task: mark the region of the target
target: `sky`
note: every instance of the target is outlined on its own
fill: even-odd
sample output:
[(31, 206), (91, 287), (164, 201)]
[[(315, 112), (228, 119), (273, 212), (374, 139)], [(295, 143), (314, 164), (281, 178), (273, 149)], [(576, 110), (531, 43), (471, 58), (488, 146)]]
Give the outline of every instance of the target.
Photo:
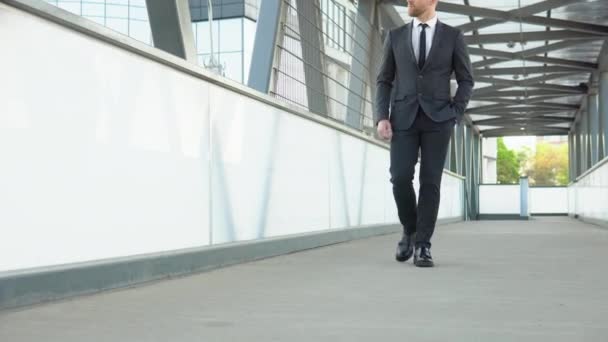
[(536, 145), (536, 136), (510, 136), (503, 139), (505, 144), (509, 149), (518, 150), (525, 146), (529, 147), (530, 149), (534, 150)]

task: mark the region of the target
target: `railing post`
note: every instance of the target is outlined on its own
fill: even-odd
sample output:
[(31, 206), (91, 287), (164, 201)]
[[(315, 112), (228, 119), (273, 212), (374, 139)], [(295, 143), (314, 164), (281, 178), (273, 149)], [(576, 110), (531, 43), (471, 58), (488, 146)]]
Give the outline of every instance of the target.
[(520, 177), (520, 217), (523, 219), (528, 219), (529, 215), (529, 180), (527, 176), (522, 176), (524, 177)]

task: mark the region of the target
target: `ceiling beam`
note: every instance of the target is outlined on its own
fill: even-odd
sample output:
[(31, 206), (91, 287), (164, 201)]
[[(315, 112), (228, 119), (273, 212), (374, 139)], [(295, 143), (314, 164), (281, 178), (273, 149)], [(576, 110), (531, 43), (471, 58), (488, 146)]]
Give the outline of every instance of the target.
[(564, 94), (564, 91), (547, 89), (538, 89), (526, 90), (525, 89), (521, 90), (497, 91), (483, 93), (479, 94), (474, 92), (472, 97), (477, 100), (488, 97), (518, 97), (527, 98), (533, 96), (560, 96), (568, 95), (568, 93)]
[(474, 99), (474, 101), (494, 102), (497, 103), (512, 105), (520, 105), (524, 104), (522, 100), (500, 98), (496, 97), (498, 98), (486, 98)]
[(482, 68), (493, 65), (503, 62), (513, 60), (524, 60), (528, 61), (561, 66), (567, 66), (584, 70), (594, 71), (598, 69), (598, 64), (586, 62), (555, 58), (539, 56), (524, 57), (515, 55), (511, 58), (494, 58), (476, 62), (472, 63), (473, 68)]
[[(525, 128), (526, 130), (543, 131), (563, 131), (568, 132), (570, 128), (563, 127), (559, 127), (539, 125), (530, 125), (526, 128), (525, 125), (518, 125), (516, 126), (507, 127), (499, 128), (494, 128), (483, 130), (481, 130), (482, 133), (486, 133), (499, 130), (511, 130), (515, 131), (515, 130), (519, 131), (523, 130), (520, 128)], [(481, 125), (484, 126), (490, 126), (488, 125)]]
[[(543, 54), (548, 52), (555, 51), (567, 48), (592, 41), (595, 41), (600, 39), (604, 39), (603, 37), (595, 36), (587, 39), (567, 40), (545, 45), (535, 48), (530, 49), (514, 53), (520, 55), (519, 59), (524, 59), (527, 57), (534, 56), (539, 54)], [(474, 66), (479, 68), (503, 62), (505, 60), (499, 57), (502, 56), (495, 56), (497, 57), (473, 63)], [(470, 47), (469, 50), (472, 55), (477, 55), (488, 56), (484, 54), (483, 55), (483, 51), (477, 51)]]
[(574, 71), (569, 73), (564, 73), (548, 74), (540, 76), (525, 79), (521, 80), (512, 80), (499, 78), (487, 77), (475, 75), (475, 82), (491, 83), (496, 85), (519, 86), (524, 86), (537, 83), (569, 76), (579, 75), (579, 71)]
[[(580, 2), (580, 0), (546, 0), (537, 3), (512, 10), (508, 12), (512, 17), (517, 17), (528, 16), (553, 9), (561, 7), (568, 4)], [(490, 19), (486, 18), (486, 19), (479, 20), (473, 23), (464, 24), (456, 27), (465, 33), (486, 27), (506, 22), (508, 20), (496, 19)]]
[(547, 101), (558, 99), (562, 99), (566, 97), (577, 96), (582, 96), (585, 94), (563, 94), (565, 95), (549, 96), (540, 96), (526, 99), (524, 104), (539, 104), (544, 103)]
[(560, 135), (567, 135), (570, 129), (566, 128), (562, 128), (555, 127), (551, 128), (533, 128), (521, 130), (522, 129), (504, 128), (484, 130), (481, 131), (484, 137), (491, 137), (514, 136), (527, 136)]
[[(490, 116), (493, 118), (506, 118), (523, 116), (530, 117), (537, 117), (547, 115), (556, 115), (558, 114), (569, 113), (567, 112), (551, 110), (541, 110), (539, 111), (535, 111), (531, 113), (524, 114), (520, 113), (496, 113), (476, 114), (473, 115), (479, 115)], [(573, 115), (574, 115), (575, 111), (573, 111), (573, 110), (569, 112)]]
[(570, 118), (574, 121), (574, 116), (556, 116), (551, 114), (559, 114), (559, 112), (549, 111), (538, 111), (526, 114), (516, 113), (504, 113), (492, 116), (496, 116), (490, 119), (482, 119), (475, 121), (476, 123), (483, 120), (489, 120), (499, 118), (503, 118), (507, 119), (514, 118), (535, 118), (539, 117), (548, 118)]
[(558, 40), (566, 40), (587, 39), (595, 37), (598, 39), (604, 39), (608, 34), (602, 35), (566, 30), (559, 30), (557, 31), (531, 31), (519, 33), (518, 32), (475, 35), (469, 35), (465, 36), (465, 41), (467, 45), (488, 44), (492, 44), (535, 41)]
[[(496, 57), (498, 58), (473, 63), (473, 67), (479, 68), (491, 65), (510, 60), (523, 60), (548, 64), (567, 66), (588, 70), (597, 70), (599, 64), (558, 58), (554, 58), (539, 56), (526, 56), (521, 53), (512, 53), (503, 51), (484, 49), (468, 47), (468, 49), (471, 54), (476, 55), (480, 55), (490, 57)], [(501, 60), (498, 62), (495, 60)]]
[(542, 103), (537, 103), (533, 105), (538, 109), (551, 109), (570, 110), (577, 110), (580, 106), (579, 104), (571, 105), (573, 104), (554, 103), (544, 102), (540, 102)]
[[(565, 95), (560, 95), (558, 96), (540, 96), (518, 100), (514, 99), (498, 98), (499, 97), (493, 98), (485, 98), (475, 99), (474, 101), (494, 102), (499, 103), (514, 105), (527, 105), (536, 104), (551, 100), (559, 99), (563, 99)], [(568, 94), (565, 96), (583, 96), (581, 93), (580, 95), (574, 94)]]
[(577, 95), (586, 94), (588, 90), (584, 87), (578, 86), (567, 86), (554, 84), (544, 83), (536, 83), (538, 84), (520, 85), (519, 84), (504, 86), (489, 86), (479, 89), (475, 89), (474, 94), (475, 96), (486, 95), (484, 94), (495, 93), (501, 89), (515, 87), (528, 88), (548, 90), (552, 90), (562, 92), (568, 95)]
[(534, 74), (557, 73), (563, 73), (567, 72), (569, 73), (577, 71), (579, 72), (587, 72), (582, 70), (577, 70), (571, 67), (557, 66), (537, 66), (533, 67), (510, 67), (502, 68), (480, 69), (476, 69), (473, 71), (474, 75), (479, 76), (506, 75), (525, 75)]
[(550, 117), (542, 116), (538, 117), (520, 116), (508, 118), (496, 118), (479, 120), (473, 122), (477, 125), (486, 125), (490, 126), (499, 125), (508, 125), (512, 123), (545, 123), (549, 124), (562, 123), (566, 123), (573, 122), (575, 118), (567, 117)]
[[(570, 73), (563, 73), (547, 74), (521, 80), (512, 80), (482, 76), (475, 75), (475, 81), (480, 82), (494, 84), (493, 86), (488, 86), (483, 88), (475, 89), (475, 93), (482, 93), (499, 90), (512, 87), (533, 87), (543, 89), (543, 85), (547, 83), (540, 83), (540, 82), (578, 75), (581, 72), (574, 72)], [(585, 91), (587, 93), (587, 87), (579, 87)]]
[(466, 112), (472, 114), (477, 114), (492, 115), (492, 113), (532, 113), (536, 111), (541, 111), (550, 110), (554, 112), (563, 111), (574, 111), (578, 109), (580, 105), (574, 105), (554, 103), (542, 103), (528, 106), (514, 107), (505, 106), (504, 104), (486, 105), (487, 106), (474, 107), (467, 109)]
[(386, 4), (382, 4), (378, 7), (379, 9), (379, 17), (381, 21), (381, 27), (385, 28), (385, 32), (388, 32), (388, 29), (399, 27), (405, 23), (404, 19), (400, 16), (396, 9), (387, 2)]
[(569, 86), (554, 84), (544, 83), (539, 83), (537, 84), (533, 84), (525, 85), (525, 87), (549, 90), (554, 90), (574, 95), (578, 95), (587, 93), (587, 89), (585, 87), (577, 86)]
[(578, 31), (583, 32), (604, 35), (608, 35), (608, 26), (584, 23), (575, 21), (527, 15), (513, 15), (511, 12), (492, 9), (444, 2), (438, 2), (437, 11), (463, 15), (481, 17), (489, 19), (494, 19), (503, 21), (513, 21), (536, 25), (547, 26)]

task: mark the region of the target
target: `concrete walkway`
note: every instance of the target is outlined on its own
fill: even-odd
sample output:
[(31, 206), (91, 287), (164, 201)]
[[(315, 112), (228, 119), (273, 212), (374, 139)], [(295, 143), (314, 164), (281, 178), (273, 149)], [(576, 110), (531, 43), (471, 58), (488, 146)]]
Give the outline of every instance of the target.
[(194, 276), (14, 311), (0, 313), (0, 341), (12, 342), (27, 341), (130, 341), (378, 341), (518, 341), (608, 341), (608, 230), (564, 218), (544, 218), (525, 222), (513, 221), (486, 221), (440, 226), (434, 240), (433, 254), (437, 264), (434, 269), (417, 269), (409, 261), (406, 265), (395, 262), (392, 256), (397, 235), (377, 237), (226, 268)]

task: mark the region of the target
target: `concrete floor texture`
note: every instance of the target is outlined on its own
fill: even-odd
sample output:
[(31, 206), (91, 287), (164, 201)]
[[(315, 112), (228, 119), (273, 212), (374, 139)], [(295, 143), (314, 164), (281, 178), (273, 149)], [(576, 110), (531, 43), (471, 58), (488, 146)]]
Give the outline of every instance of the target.
[(551, 341), (608, 341), (608, 230), (567, 218), (543, 218), (527, 221), (478, 221), (438, 226), (432, 250), (437, 266), (428, 270), (413, 267), (411, 260), (404, 264), (394, 261), (394, 251), (399, 235), (386, 235), (233, 266), (178, 279), (16, 310), (0, 312), (0, 342), (36, 341), (287, 341)]

